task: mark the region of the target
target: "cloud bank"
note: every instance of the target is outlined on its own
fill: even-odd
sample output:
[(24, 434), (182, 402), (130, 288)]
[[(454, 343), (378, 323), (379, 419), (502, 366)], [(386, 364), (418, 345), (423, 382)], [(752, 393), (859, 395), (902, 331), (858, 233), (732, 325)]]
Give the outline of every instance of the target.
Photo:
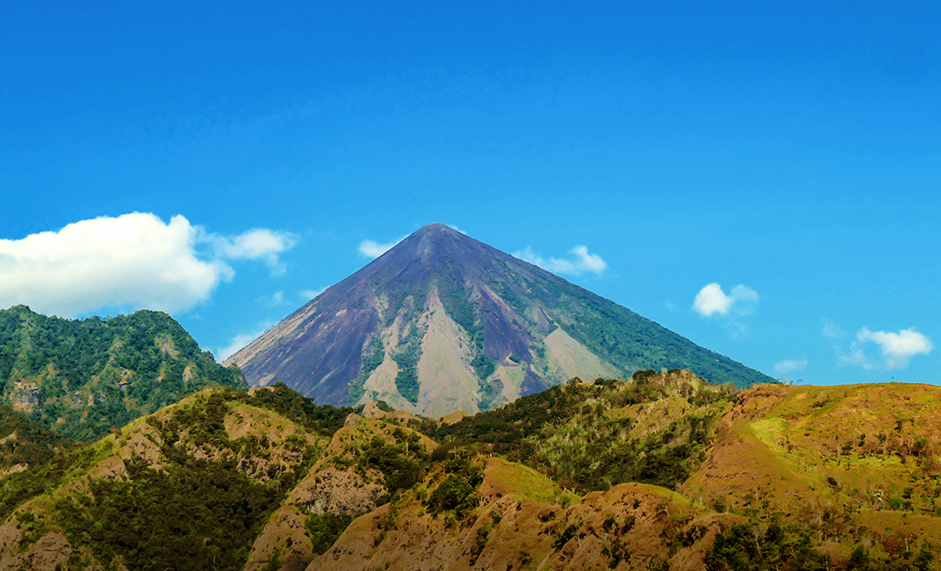
[[(145, 308), (174, 312), (188, 309), (207, 299), (220, 282), (231, 280), (235, 273), (226, 261), (240, 259), (261, 260), (275, 271), (283, 271), (278, 255), (293, 246), (295, 239), (291, 234), (264, 229), (254, 229), (234, 237), (225, 237), (210, 233), (177, 214), (167, 224), (154, 214), (137, 212), (115, 217), (102, 217), (72, 223), (55, 232), (42, 232), (17, 240), (0, 239), (0, 308), (24, 303), (39, 312), (69, 317), (105, 308)], [(200, 252), (209, 249), (209, 255)]]
[(607, 268), (607, 264), (599, 255), (590, 253), (586, 245), (577, 245), (568, 252), (569, 258), (559, 258), (551, 257), (547, 259), (542, 257), (527, 246), (522, 250), (514, 252), (513, 256), (542, 268), (555, 274), (580, 275), (587, 273), (601, 274)]

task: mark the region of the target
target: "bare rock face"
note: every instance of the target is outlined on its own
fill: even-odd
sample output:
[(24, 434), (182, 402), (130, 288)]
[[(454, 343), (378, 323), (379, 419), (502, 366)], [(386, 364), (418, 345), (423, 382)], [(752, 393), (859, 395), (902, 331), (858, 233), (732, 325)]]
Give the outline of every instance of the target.
[[(55, 571), (68, 568), (69, 557), (76, 556), (83, 562), (82, 569), (90, 571), (103, 571), (103, 568), (86, 549), (75, 548), (59, 530), (51, 529), (37, 537), (26, 537), (29, 533), (33, 532), (36, 526), (18, 521), (18, 517), (17, 514), (0, 524), (0, 571), (19, 571), (27, 569), (35, 571)], [(42, 508), (37, 509), (41, 519), (43, 512)]]
[(457, 410), (470, 414), (494, 407), (573, 378), (628, 377), (637, 369), (690, 368), (709, 380), (742, 386), (771, 381), (769, 377), (697, 345), (628, 310), (545, 271), (438, 223), (418, 230), (382, 256), (312, 300), (225, 362), (241, 369), (252, 386), (264, 386), (279, 380), (318, 403), (339, 406), (382, 400), (395, 409), (428, 416), (443, 416)]
[(365, 482), (362, 477), (355, 473), (347, 471), (341, 471), (334, 468), (328, 468), (314, 474), (307, 486), (299, 486), (293, 495), (295, 504), (305, 507), (308, 512), (315, 514), (330, 513), (353, 516), (368, 512), (376, 508), (385, 495), (385, 489), (380, 485)]
[(10, 398), (12, 407), (14, 411), (26, 413), (30, 413), (41, 406), (38, 383), (19, 381), (14, 383), (13, 391)]
[[(391, 444), (396, 443), (396, 435), (412, 430), (378, 419), (367, 419), (358, 415), (349, 415), (357, 418), (336, 432), (321, 457), (288, 495), (268, 521), (264, 529), (253, 544), (245, 571), (256, 571), (266, 568), (275, 560), (281, 561), (281, 571), (301, 571), (317, 557), (306, 534), (308, 519), (325, 514), (355, 518), (372, 512), (389, 500), (389, 492), (384, 485), (382, 475), (373, 468), (363, 469), (356, 465), (364, 447), (377, 438)], [(412, 442), (429, 455), (437, 446), (435, 442), (417, 433), (412, 433), (418, 438)], [(397, 418), (394, 414), (388, 413), (393, 419)]]
[(311, 550), (305, 530), (306, 521), (311, 514), (331, 513), (337, 515), (357, 516), (375, 510), (386, 496), (386, 488), (375, 483), (368, 482), (361, 476), (351, 470), (340, 470), (325, 462), (319, 462), (311, 471), (292, 491), (287, 499), (271, 517), (259, 537), (255, 541), (245, 571), (255, 571), (267, 567), (277, 552), (282, 563), (281, 571), (302, 571), (316, 556)]

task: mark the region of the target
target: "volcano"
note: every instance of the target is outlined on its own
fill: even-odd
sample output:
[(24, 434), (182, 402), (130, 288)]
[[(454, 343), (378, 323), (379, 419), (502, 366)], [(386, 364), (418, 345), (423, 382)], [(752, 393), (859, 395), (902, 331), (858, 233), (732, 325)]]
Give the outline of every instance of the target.
[(623, 307), (541, 269), (438, 223), (423, 227), (359, 271), (320, 294), (226, 361), (241, 368), (251, 386), (265, 386), (279, 381), (321, 404), (350, 405), (381, 399), (393, 407), (428, 416), (441, 416), (459, 409), (467, 414), (488, 409), (572, 379), (625, 378), (637, 370), (686, 368), (714, 382), (744, 386), (773, 381), (770, 377), (707, 349)]

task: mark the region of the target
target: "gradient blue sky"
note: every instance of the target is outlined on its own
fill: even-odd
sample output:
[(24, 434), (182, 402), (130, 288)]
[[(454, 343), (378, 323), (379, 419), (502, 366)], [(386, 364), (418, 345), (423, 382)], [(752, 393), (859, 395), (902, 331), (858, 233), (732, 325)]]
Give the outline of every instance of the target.
[(217, 353), (288, 315), (315, 292), (342, 279), (370, 260), (359, 251), (365, 240), (389, 244), (429, 222), (443, 222), (506, 252), (522, 252), (565, 277), (702, 344), (777, 377), (817, 384), (897, 380), (941, 383), (941, 254), (941, 5), (935, 2), (595, 2), (467, 2), (70, 3), (5, 0), (0, 12), (0, 307), (20, 303), (64, 315), (113, 314), (143, 306), (167, 309), (207, 348)]

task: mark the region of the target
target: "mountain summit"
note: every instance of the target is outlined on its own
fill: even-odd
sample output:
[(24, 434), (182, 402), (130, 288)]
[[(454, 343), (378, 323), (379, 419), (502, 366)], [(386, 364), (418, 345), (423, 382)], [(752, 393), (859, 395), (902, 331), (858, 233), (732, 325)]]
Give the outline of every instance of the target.
[(321, 404), (348, 405), (372, 399), (383, 400), (394, 407), (434, 417), (458, 410), (473, 414), (574, 378), (628, 377), (638, 369), (687, 368), (710, 380), (743, 386), (772, 381), (769, 377), (692, 342), (631, 311), (530, 264), (495, 249), (442, 224), (424, 226), (359, 271), (320, 294), (225, 362), (239, 366), (252, 386), (264, 386), (280, 380)]

